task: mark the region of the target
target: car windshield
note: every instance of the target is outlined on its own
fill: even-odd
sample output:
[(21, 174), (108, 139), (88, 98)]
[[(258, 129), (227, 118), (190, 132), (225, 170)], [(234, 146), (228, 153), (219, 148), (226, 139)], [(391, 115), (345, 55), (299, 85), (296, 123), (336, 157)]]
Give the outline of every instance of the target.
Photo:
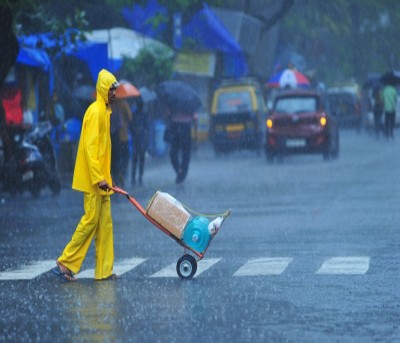
[(218, 113), (233, 113), (246, 111), (250, 111), (252, 108), (251, 96), (249, 92), (243, 91), (238, 91), (236, 92), (225, 92), (221, 93), (218, 97), (217, 108)]
[(356, 96), (349, 93), (330, 93), (332, 94), (328, 94), (328, 98), (333, 108), (334, 107), (339, 106), (343, 104), (355, 104), (356, 102)]
[(284, 113), (293, 113), (312, 112), (317, 110), (317, 101), (316, 97), (306, 97), (284, 97), (277, 99), (275, 106), (275, 112)]

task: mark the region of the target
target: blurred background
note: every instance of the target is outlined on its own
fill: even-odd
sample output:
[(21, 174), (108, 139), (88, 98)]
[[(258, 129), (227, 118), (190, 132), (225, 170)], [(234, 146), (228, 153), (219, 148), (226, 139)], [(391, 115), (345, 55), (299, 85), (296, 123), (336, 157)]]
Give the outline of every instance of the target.
[[(270, 107), (278, 87), (268, 82), (273, 76), (287, 68), (305, 75), (308, 87), (317, 87), (328, 92), (341, 126), (370, 131), (373, 126), (373, 89), (382, 86), (382, 75), (395, 71), (399, 64), (399, 47), (397, 43), (400, 21), (400, 3), (388, 0), (379, 1), (336, 0), (325, 2), (314, 0), (210, 0), (206, 2), (195, 0), (122, 0), (52, 1), (20, 0), (2, 2), (0, 6), (2, 21), (0, 35), (3, 51), (0, 60), (0, 71), (2, 100), (11, 101), (12, 105), (2, 109), (2, 136), (6, 135), (7, 127), (18, 125), (32, 126), (45, 119), (53, 123), (52, 141), (61, 171), (70, 172), (73, 168), (75, 144), (79, 137), (80, 123), (87, 106), (95, 99), (95, 82), (100, 68), (106, 68), (144, 92), (149, 120), (149, 142), (147, 152), (151, 156), (164, 157), (168, 148), (162, 138), (165, 125), (162, 111), (157, 104), (153, 90), (161, 82), (171, 79), (178, 79), (192, 85), (202, 102), (196, 116), (197, 121), (194, 146), (207, 142), (213, 93), (224, 79), (241, 79), (251, 77), (259, 82), (265, 102)], [(132, 108), (136, 106), (137, 95), (126, 98)]]

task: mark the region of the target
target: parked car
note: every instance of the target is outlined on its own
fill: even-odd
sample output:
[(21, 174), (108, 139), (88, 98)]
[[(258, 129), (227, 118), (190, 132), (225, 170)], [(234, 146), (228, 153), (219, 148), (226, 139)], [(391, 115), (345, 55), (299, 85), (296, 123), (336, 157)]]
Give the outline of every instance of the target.
[(236, 149), (251, 149), (261, 153), (264, 144), (265, 132), (265, 121), (267, 110), (262, 93), (260, 84), (256, 80), (248, 78), (237, 80), (224, 80), (218, 88), (214, 92), (212, 100), (210, 120), (210, 129), (209, 136), (214, 148), (216, 154), (218, 154)]
[(332, 87), (327, 90), (328, 98), (332, 112), (335, 116), (337, 121), (340, 128), (354, 128), (360, 131), (362, 123), (362, 114), (361, 97), (359, 93), (355, 87)]
[(275, 158), (282, 159), (286, 155), (300, 153), (322, 153), (324, 160), (338, 157), (339, 151), (339, 132), (336, 120), (331, 114), (326, 96), (322, 93), (316, 90), (297, 90), (283, 90), (278, 93), (275, 98), (273, 108), (265, 123), (267, 127), (265, 152), (267, 160), (271, 163)]

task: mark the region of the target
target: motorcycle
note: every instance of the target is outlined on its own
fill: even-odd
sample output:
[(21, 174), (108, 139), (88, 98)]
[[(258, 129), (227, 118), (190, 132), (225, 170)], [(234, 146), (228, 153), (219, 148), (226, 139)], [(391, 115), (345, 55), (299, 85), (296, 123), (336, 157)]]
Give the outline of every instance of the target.
[(49, 136), (52, 127), (50, 122), (41, 122), (26, 133), (21, 129), (14, 130), (13, 134), (14, 146), (12, 157), (4, 165), (1, 172), (1, 177), (3, 190), (8, 192), (14, 195), (18, 193), (22, 194), (26, 191), (30, 192), (34, 198), (40, 197), (41, 191), (44, 187), (49, 187), (55, 196), (61, 192), (61, 182), (58, 173), (54, 153)]

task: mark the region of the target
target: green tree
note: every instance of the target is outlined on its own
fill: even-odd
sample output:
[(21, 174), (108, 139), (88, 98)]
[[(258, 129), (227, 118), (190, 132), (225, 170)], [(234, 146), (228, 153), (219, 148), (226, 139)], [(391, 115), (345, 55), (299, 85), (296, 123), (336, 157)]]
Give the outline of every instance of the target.
[[(87, 29), (89, 24), (86, 18), (86, 12), (76, 7), (68, 7), (69, 11), (62, 11), (62, 6), (53, 1), (47, 0), (18, 0), (9, 5), (9, 7), (13, 13), (14, 21), (14, 30), (17, 35), (26, 35), (39, 33), (51, 32), (58, 42), (56, 46), (46, 49), (51, 59), (58, 53), (63, 51), (67, 44), (74, 43), (78, 40), (84, 40), (83, 30)], [(66, 36), (66, 31), (71, 28), (77, 29), (69, 32)]]
[(140, 86), (146, 86), (153, 89), (158, 83), (171, 77), (173, 70), (173, 60), (171, 56), (170, 51), (159, 47), (150, 47), (152, 46), (141, 49), (135, 59), (129, 58), (124, 58), (122, 67), (118, 74), (120, 78), (125, 78)]
[(19, 51), (19, 47), (17, 39), (13, 30), (13, 13), (11, 10), (10, 6), (4, 5), (0, 5), (0, 18), (2, 18), (0, 24), (0, 43), (2, 47), (2, 52), (0, 55), (0, 86), (2, 85), (10, 69), (16, 61)]
[(394, 68), (398, 65), (399, 48), (397, 42), (397, 33), (400, 28), (400, 2), (392, 0), (339, 0), (331, 1), (303, 0), (296, 1), (295, 5), (282, 22), (280, 38), (281, 44), (290, 45), (298, 52), (304, 55), (308, 61), (311, 68), (317, 68), (321, 79), (331, 82), (338, 79), (343, 79), (354, 77), (360, 81), (363, 81), (367, 72), (372, 71), (382, 72)]

